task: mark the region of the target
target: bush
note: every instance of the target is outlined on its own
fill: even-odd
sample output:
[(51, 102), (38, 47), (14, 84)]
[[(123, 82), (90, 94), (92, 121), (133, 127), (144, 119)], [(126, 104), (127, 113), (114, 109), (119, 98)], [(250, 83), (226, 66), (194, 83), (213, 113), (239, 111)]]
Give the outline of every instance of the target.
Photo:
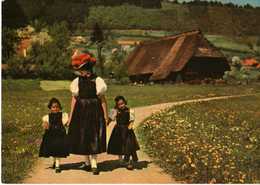
[(130, 80), (126, 80), (128, 77), (127, 71), (127, 67), (124, 62), (127, 56), (128, 52), (121, 47), (119, 46), (116, 47), (112, 49), (112, 54), (111, 54), (109, 59), (105, 64), (105, 68), (108, 74), (113, 75), (109, 77), (116, 79), (114, 80), (116, 80), (121, 83), (126, 83)]
[(223, 77), (223, 79), (227, 81), (229, 83), (243, 84), (247, 84), (253, 82), (258, 81), (258, 80), (260, 76), (260, 71), (258, 68), (251, 66), (246, 66), (242, 64), (243, 62), (237, 57), (233, 57), (233, 60), (231, 64), (231, 71), (226, 71)]
[(14, 29), (6, 28), (8, 27), (3, 27), (2, 38), (3, 39), (2, 46), (2, 63), (7, 63), (7, 60), (11, 58), (15, 53), (16, 51), (17, 43), (19, 42), (19, 38), (17, 33)]
[(69, 67), (70, 63), (71, 54), (71, 50), (67, 48), (69, 45), (70, 36), (69, 35), (69, 31), (65, 22), (58, 23), (60, 24), (55, 24), (49, 28), (49, 33), (51, 38), (43, 44), (40, 42), (34, 42), (31, 47), (31, 48), (27, 57), (23, 57), (15, 56), (8, 60), (8, 73), (5, 75), (8, 76), (9, 75), (14, 78), (31, 78), (54, 79), (71, 79), (73, 76), (73, 74)]
[(26, 58), (15, 55), (16, 56), (14, 56), (7, 60), (8, 66), (8, 67), (7, 71), (5, 75), (14, 78), (38, 78), (39, 76), (39, 67), (32, 62), (31, 58)]

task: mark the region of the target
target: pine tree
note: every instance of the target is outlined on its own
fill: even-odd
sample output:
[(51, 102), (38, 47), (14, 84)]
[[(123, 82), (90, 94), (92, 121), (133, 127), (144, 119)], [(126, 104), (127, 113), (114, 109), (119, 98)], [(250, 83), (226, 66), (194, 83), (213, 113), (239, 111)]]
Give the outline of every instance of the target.
[(97, 48), (98, 59), (99, 65), (101, 71), (101, 75), (104, 75), (104, 62), (102, 58), (102, 50), (104, 45), (104, 41), (105, 41), (103, 32), (101, 28), (98, 23), (95, 23), (92, 34), (91, 35), (90, 40), (94, 43), (96, 44)]

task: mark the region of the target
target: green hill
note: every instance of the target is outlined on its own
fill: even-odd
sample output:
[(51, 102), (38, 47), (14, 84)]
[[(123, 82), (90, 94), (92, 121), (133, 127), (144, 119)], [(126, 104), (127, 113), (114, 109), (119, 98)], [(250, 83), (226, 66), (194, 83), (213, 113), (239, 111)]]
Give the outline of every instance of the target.
[(248, 35), (260, 35), (260, 24), (256, 21), (260, 19), (260, 8), (239, 8), (224, 6), (213, 6), (181, 4), (166, 3), (162, 3), (162, 9), (146, 9), (139, 7), (127, 5), (112, 7), (99, 6), (97, 7), (90, 7), (89, 14), (84, 24), (90, 29), (95, 22), (100, 23), (104, 28), (115, 29), (142, 29), (165, 30), (179, 32), (196, 29), (200, 29), (205, 33), (210, 34), (239, 36)]

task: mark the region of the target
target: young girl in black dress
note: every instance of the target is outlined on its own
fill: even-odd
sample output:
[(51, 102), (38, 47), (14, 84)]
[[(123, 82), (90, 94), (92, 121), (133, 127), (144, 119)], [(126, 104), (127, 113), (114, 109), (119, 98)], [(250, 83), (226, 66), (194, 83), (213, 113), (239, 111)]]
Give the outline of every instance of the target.
[(70, 153), (74, 154), (83, 155), (86, 157), (85, 164), (80, 167), (88, 171), (92, 171), (95, 176), (99, 174), (97, 163), (97, 154), (101, 153), (106, 152), (106, 124), (108, 119), (107, 116), (107, 106), (105, 97), (105, 93), (107, 89), (106, 84), (102, 78), (95, 75), (93, 71), (93, 68), (96, 62), (95, 58), (89, 53), (76, 51), (72, 57), (72, 65), (73, 67), (79, 75), (78, 77), (73, 80), (71, 84), (70, 89), (72, 93), (71, 108), (71, 113), (69, 131), (68, 133), (70, 142)]
[(68, 121), (68, 114), (66, 113), (61, 112), (62, 107), (58, 99), (54, 98), (53, 98), (49, 101), (48, 108), (50, 109), (50, 113), (47, 115), (43, 116), (42, 121), (43, 119), (43, 124), (42, 124), (45, 130), (45, 132), (43, 136), (42, 142), (40, 146), (39, 157), (53, 157), (53, 164), (52, 168), (54, 168), (56, 173), (60, 173), (61, 172), (60, 165), (60, 158), (67, 157), (69, 154), (68, 146), (66, 140), (66, 131), (64, 125), (66, 125)]
[[(122, 157), (124, 154), (124, 160), (127, 164), (127, 169), (132, 170), (134, 169), (134, 166), (138, 159), (136, 151), (140, 149), (135, 135), (133, 129), (134, 118), (134, 114), (132, 110), (127, 107), (127, 103), (126, 99), (122, 96), (117, 96), (115, 99), (115, 110), (114, 108), (112, 115), (111, 113), (110, 119), (112, 120), (116, 119), (116, 124), (112, 132), (109, 142), (108, 147), (108, 152), (106, 153), (110, 154), (119, 155), (119, 159), (120, 159), (122, 163)], [(129, 160), (131, 156), (132, 160)]]

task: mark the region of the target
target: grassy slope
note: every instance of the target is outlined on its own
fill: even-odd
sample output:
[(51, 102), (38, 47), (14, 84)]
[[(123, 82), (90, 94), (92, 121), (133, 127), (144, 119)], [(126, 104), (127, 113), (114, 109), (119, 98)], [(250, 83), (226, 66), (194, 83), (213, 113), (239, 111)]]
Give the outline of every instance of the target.
[[(173, 31), (155, 30), (151, 28), (145, 30), (137, 29), (133, 25), (130, 29), (120, 30), (112, 29), (110, 30), (116, 39), (123, 40), (147, 40), (174, 34), (195, 29), (200, 28), (210, 41), (224, 52), (227, 56), (238, 55), (243, 57), (251, 55), (260, 55), (260, 48), (256, 46), (257, 43), (260, 38), (255, 33), (254, 36), (250, 36), (250, 30), (258, 31), (260, 28), (256, 21), (260, 15), (258, 11), (254, 9), (243, 9), (224, 7), (209, 7), (207, 8), (199, 6), (194, 6), (190, 7), (186, 5), (168, 3), (163, 1), (162, 5), (162, 9), (156, 10), (144, 9), (146, 10), (138, 10), (145, 12), (157, 12), (160, 19), (159, 23), (164, 24), (169, 26), (168, 30), (172, 30)], [(110, 12), (115, 11), (116, 7), (114, 9), (110, 7), (104, 14), (105, 17), (114, 16), (119, 16)], [(139, 11), (138, 14), (132, 15), (131, 12), (128, 13), (133, 16), (123, 17), (131, 22), (133, 18), (139, 20)], [(150, 15), (144, 19), (150, 22), (158, 22), (158, 17), (154, 17)], [(257, 51), (256, 54), (247, 44), (251, 43)], [(240, 30), (249, 30), (245, 33), (241, 34)], [(244, 36), (237, 37), (234, 35), (243, 35)], [(247, 21), (251, 18), (250, 22)], [(86, 34), (89, 35), (90, 31)]]

